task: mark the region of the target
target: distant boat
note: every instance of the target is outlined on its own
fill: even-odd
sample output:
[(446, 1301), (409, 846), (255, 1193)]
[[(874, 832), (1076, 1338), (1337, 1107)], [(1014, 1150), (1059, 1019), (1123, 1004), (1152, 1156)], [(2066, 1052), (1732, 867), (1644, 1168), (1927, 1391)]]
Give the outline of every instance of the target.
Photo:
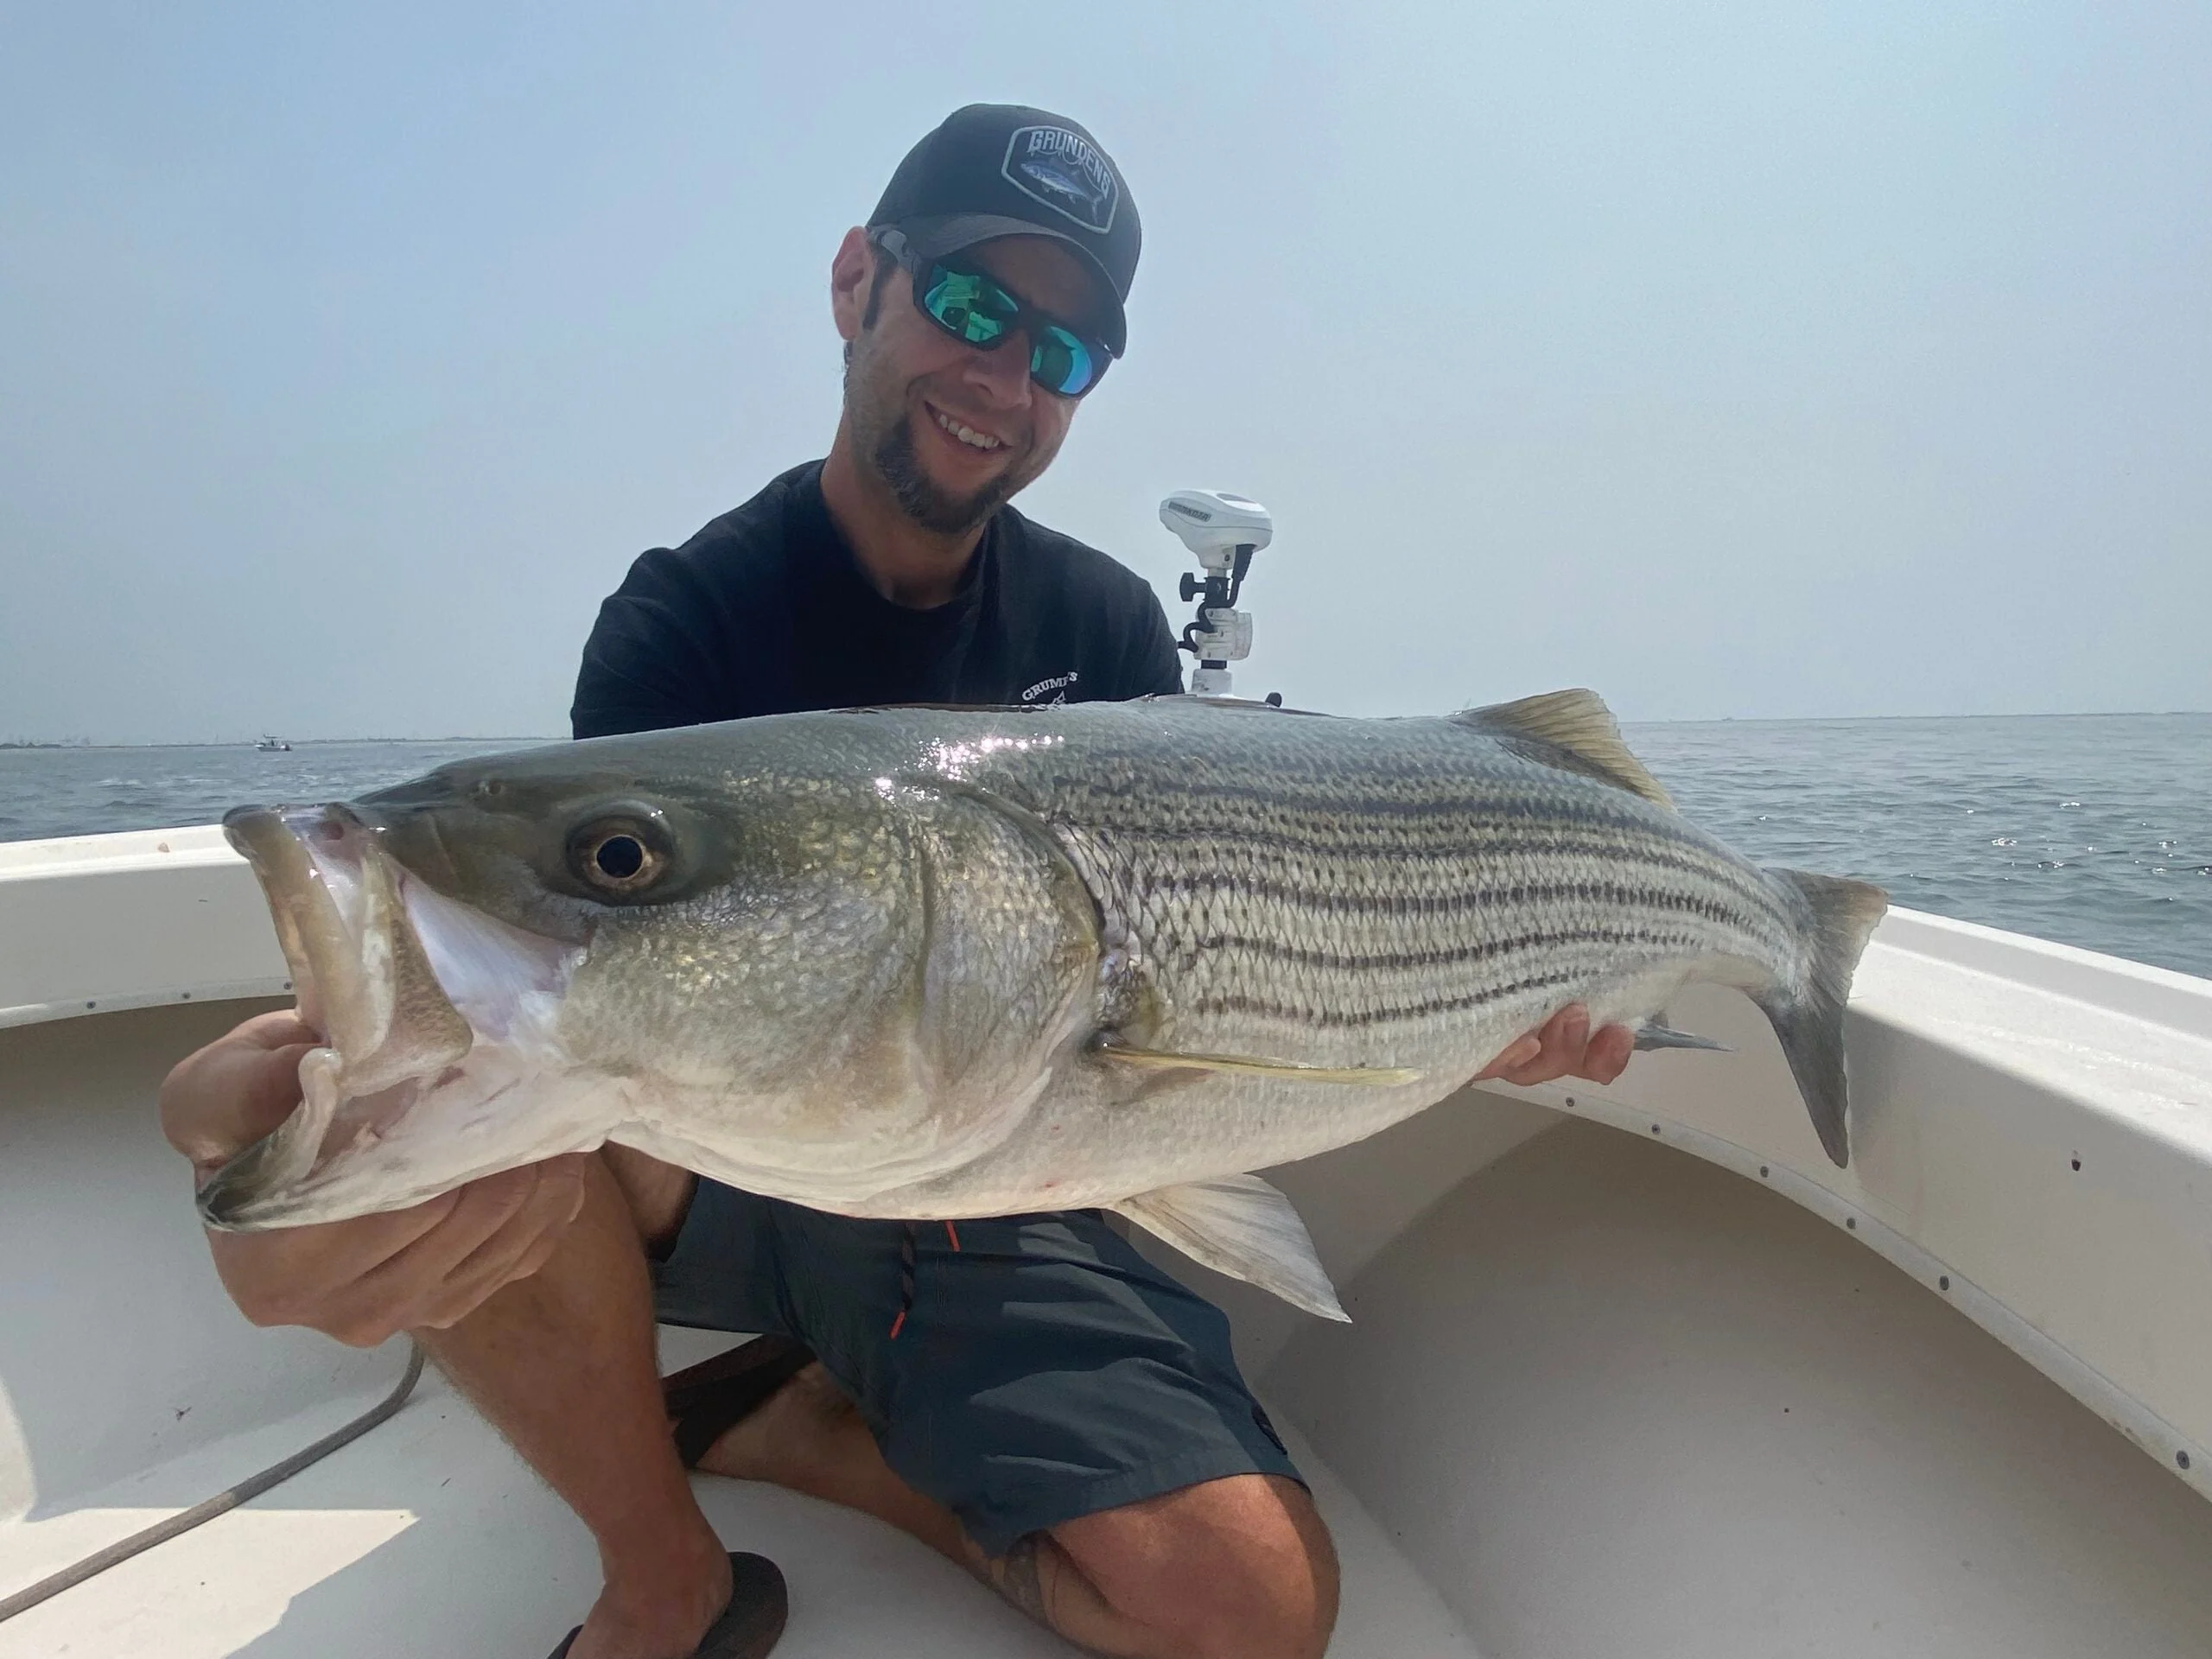
[(291, 753), (292, 747), (289, 743), (273, 735), (264, 734), (256, 745), (256, 751), (264, 753)]

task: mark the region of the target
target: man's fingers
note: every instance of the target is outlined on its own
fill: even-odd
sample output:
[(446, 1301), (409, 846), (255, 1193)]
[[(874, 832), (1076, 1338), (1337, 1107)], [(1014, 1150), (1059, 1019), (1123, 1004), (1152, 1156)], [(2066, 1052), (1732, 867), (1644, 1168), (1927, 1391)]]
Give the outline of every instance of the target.
[(379, 1304), (401, 1305), (428, 1294), (525, 1206), (539, 1180), (535, 1170), (525, 1166), (483, 1178), (457, 1189), (452, 1211), (434, 1227), (359, 1277), (357, 1287), (364, 1299)]
[(328, 1329), (320, 1313), (364, 1278), (435, 1230), (459, 1203), (459, 1193), (448, 1193), (402, 1210), (340, 1221), (251, 1233), (208, 1232), (207, 1236), (218, 1273), (242, 1313), (261, 1325), (302, 1324)]
[[(451, 1325), (505, 1285), (542, 1267), (585, 1201), (584, 1154), (492, 1176), (406, 1209), (336, 1222), (249, 1234), (209, 1233), (218, 1273), (241, 1311), (259, 1325), (305, 1325), (354, 1344), (368, 1345), (411, 1325)], [(251, 1019), (176, 1065), (161, 1088), (160, 1108), (164, 1133), (204, 1177), (282, 1123), (299, 1103), (298, 1065), (320, 1038), (296, 1013), (287, 1011)]]
[(209, 1234), (219, 1275), (243, 1313), (259, 1325), (304, 1325), (354, 1345), (372, 1345), (399, 1329), (457, 1319), (505, 1283), (543, 1264), (543, 1252), (528, 1261), (532, 1245), (541, 1238), (556, 1239), (583, 1206), (585, 1154), (574, 1154), (486, 1178), (406, 1209), (340, 1221), (252, 1234)]
[(1580, 1074), (1603, 1085), (1617, 1080), (1633, 1056), (1635, 1033), (1625, 1026), (1616, 1025), (1605, 1027), (1592, 1039)]
[(504, 1287), (537, 1271), (560, 1243), (574, 1215), (557, 1182), (544, 1179), (524, 1206), (449, 1274), (435, 1295), (426, 1301), (418, 1324), (442, 1329), (460, 1321)]
[(296, 1008), (270, 1011), (245, 1020), (218, 1041), (232, 1041), (272, 1050), (302, 1044), (318, 1045), (322, 1039), (320, 1034), (301, 1017)]
[(315, 1033), (291, 1013), (281, 1011), (251, 1019), (179, 1063), (166, 1077), (158, 1096), (162, 1128), (170, 1142), (204, 1175), (281, 1124), (299, 1103), (299, 1062), (317, 1041)]
[(1607, 1084), (1619, 1077), (1633, 1052), (1634, 1033), (1624, 1026), (1607, 1026), (1592, 1034), (1587, 1008), (1577, 1003), (1554, 1013), (1540, 1031), (1520, 1039), (1480, 1074), (1477, 1079), (1499, 1078), (1525, 1087), (1571, 1076)]
[(1551, 1081), (1573, 1071), (1587, 1042), (1588, 1014), (1581, 1005), (1572, 1005), (1554, 1014), (1532, 1038), (1522, 1039), (1536, 1043), (1535, 1052), (1499, 1074), (1506, 1080), (1524, 1087)]
[(418, 1326), (442, 1328), (464, 1317), (507, 1282), (524, 1275), (523, 1263), (542, 1242), (548, 1246), (527, 1268), (533, 1272), (582, 1205), (582, 1154), (489, 1176), (461, 1189), (452, 1211), (435, 1227), (362, 1277), (340, 1299), (326, 1329), (342, 1339), (359, 1344), (378, 1341), (397, 1330)]
[(1541, 1048), (1541, 1037), (1535, 1033), (1530, 1033), (1516, 1040), (1476, 1077), (1478, 1081), (1508, 1077), (1536, 1058)]
[(1556, 1012), (1540, 1029), (1516, 1040), (1479, 1075), (1478, 1079), (1497, 1077), (1523, 1086), (1551, 1080), (1565, 1073), (1581, 1052), (1587, 1038), (1588, 1014), (1579, 1003)]
[(1540, 1063), (1546, 1082), (1571, 1073), (1580, 1063), (1589, 1043), (1590, 1017), (1586, 1007), (1578, 1004), (1570, 1006), (1548, 1021), (1543, 1032), (1542, 1058)]

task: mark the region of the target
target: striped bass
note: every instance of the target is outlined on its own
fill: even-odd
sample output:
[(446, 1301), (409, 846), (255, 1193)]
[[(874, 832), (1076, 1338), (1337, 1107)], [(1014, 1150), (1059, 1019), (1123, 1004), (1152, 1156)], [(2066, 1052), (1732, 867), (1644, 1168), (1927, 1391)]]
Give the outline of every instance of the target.
[(1346, 1145), (1439, 1102), (1566, 1003), (1692, 1046), (1651, 1021), (1690, 980), (1742, 988), (1770, 1017), (1828, 1156), (1850, 1155), (1841, 1020), (1853, 970), (1886, 898), (1864, 883), (1751, 865), (1677, 814), (1594, 695), (1577, 690), (1440, 718), (1355, 721), (1192, 697), (1003, 710), (902, 709), (791, 715), (569, 744), (457, 763), (344, 805), (234, 810), (225, 824), (263, 883), (307, 1020), (327, 1040), (302, 1064), (302, 1105), (202, 1190), (205, 1219), (236, 1230), (326, 1221), (408, 1205), (495, 1171), (613, 1141), (747, 1190), (852, 1216), (927, 1219), (1108, 1206), (1209, 1264), (1334, 1318), (1343, 1313), (1288, 1202), (1249, 1172)]

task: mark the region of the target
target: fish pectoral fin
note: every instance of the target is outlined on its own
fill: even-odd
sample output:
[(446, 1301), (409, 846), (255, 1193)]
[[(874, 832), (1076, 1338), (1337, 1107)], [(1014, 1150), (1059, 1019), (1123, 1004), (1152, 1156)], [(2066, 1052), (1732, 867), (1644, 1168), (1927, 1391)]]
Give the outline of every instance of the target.
[(1134, 1066), (1163, 1070), (1195, 1070), (1306, 1082), (1370, 1086), (1396, 1086), (1419, 1082), (1424, 1074), (1415, 1069), (1387, 1067), (1331, 1068), (1248, 1057), (1166, 1052), (1137, 1047), (1103, 1036), (1091, 1043), (1091, 1052), (1099, 1057)]
[(1287, 1197), (1257, 1175), (1242, 1174), (1157, 1189), (1108, 1206), (1207, 1268), (1265, 1289), (1302, 1309), (1334, 1321), (1349, 1322), (1304, 1224)]
[(1671, 1048), (1728, 1052), (1735, 1052), (1731, 1046), (1714, 1040), (1674, 1029), (1656, 1020), (1649, 1020), (1637, 1029), (1633, 1046), (1636, 1051), (1643, 1051)]
[(1521, 739), (1556, 753), (1556, 760), (1540, 754), (1534, 758), (1603, 779), (1669, 809), (1674, 804), (1665, 789), (1627, 747), (1612, 713), (1594, 691), (1578, 688), (1535, 696), (1505, 703), (1464, 710), (1449, 716), (1452, 721), (1493, 736)]

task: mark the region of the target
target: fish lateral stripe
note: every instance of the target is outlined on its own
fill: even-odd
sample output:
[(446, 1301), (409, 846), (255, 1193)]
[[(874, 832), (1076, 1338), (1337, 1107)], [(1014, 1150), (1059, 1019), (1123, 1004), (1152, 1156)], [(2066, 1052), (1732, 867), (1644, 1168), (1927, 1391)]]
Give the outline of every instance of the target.
[[(1526, 860), (1563, 865), (1586, 859), (1644, 870), (1662, 870), (1738, 894), (1752, 904), (1769, 908), (1777, 901), (1773, 887), (1755, 868), (1732, 863), (1691, 840), (1675, 846), (1641, 838), (1592, 836), (1587, 823), (1563, 823), (1549, 833), (1511, 838), (1469, 834), (1464, 825), (1453, 840), (1379, 847), (1372, 838), (1339, 842), (1285, 831), (1196, 825), (1151, 830), (1083, 833), (1079, 839), (1097, 849), (1096, 857), (1129, 868), (1185, 853), (1218, 863), (1223, 849), (1233, 848), (1280, 855), (1280, 861), (1310, 868), (1319, 880), (1344, 881), (1358, 872), (1433, 880), (1446, 874), (1452, 861)], [(1401, 868), (1414, 862), (1430, 865), (1430, 868)]]
[(1356, 954), (1299, 945), (1256, 936), (1216, 934), (1194, 942), (1194, 948), (1204, 950), (1241, 952), (1324, 970), (1355, 974), (1452, 967), (1502, 959), (1527, 951), (1582, 944), (1602, 944), (1688, 951), (1706, 942), (1687, 932), (1663, 933), (1622, 928), (1567, 928), (1485, 940), (1467, 945), (1419, 950)]
[(1313, 1023), (1332, 1029), (1351, 1029), (1475, 1010), (1535, 991), (1552, 989), (1584, 980), (1584, 973), (1567, 971), (1533, 976), (1501, 985), (1389, 1009), (1346, 1012), (1322, 1009), (1279, 1007), (1252, 998), (1233, 995), (1202, 999), (1198, 1005), (1198, 1012), (1211, 1014), (1240, 1014)]
[(1311, 891), (1278, 883), (1208, 873), (1192, 876), (1163, 891), (1182, 896), (1203, 892), (1233, 893), (1321, 914), (1361, 914), (1402, 918), (1452, 915), (1508, 907), (1565, 902), (1595, 907), (1601, 904), (1637, 906), (1669, 914), (1691, 915), (1718, 923), (1754, 924), (1763, 918), (1746, 915), (1717, 897), (1586, 881), (1527, 883), (1510, 887), (1404, 898)]

